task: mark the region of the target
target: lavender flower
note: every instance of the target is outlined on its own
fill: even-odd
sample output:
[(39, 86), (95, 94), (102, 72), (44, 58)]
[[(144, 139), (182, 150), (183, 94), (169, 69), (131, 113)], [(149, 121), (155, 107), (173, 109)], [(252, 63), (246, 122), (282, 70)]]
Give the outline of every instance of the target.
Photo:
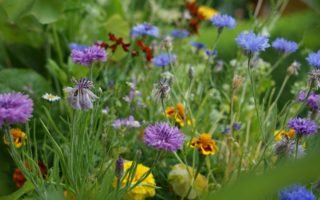
[(153, 24), (147, 23), (142, 23), (144, 24), (139, 24), (133, 27), (131, 31), (131, 35), (132, 37), (143, 36), (150, 35), (148, 36), (158, 37), (159, 35), (159, 31), (158, 27), (151, 25)]
[(298, 48), (298, 44), (296, 42), (292, 41), (285, 40), (284, 38), (278, 38), (272, 42), (272, 47), (276, 49), (277, 50), (282, 53), (289, 54), (295, 52)]
[(211, 21), (213, 24), (214, 25), (220, 29), (224, 28), (225, 27), (231, 29), (235, 27), (236, 23), (235, 19), (232, 17), (228, 15), (224, 14), (218, 14), (214, 16), (211, 20)]
[(279, 194), (279, 200), (316, 200), (316, 198), (314, 194), (310, 191), (305, 188), (304, 186), (298, 185), (294, 185), (282, 190)]
[(320, 68), (320, 50), (316, 51), (318, 52), (314, 52), (310, 53), (306, 59), (310, 65), (318, 69)]
[(86, 49), (87, 48), (89, 47), (86, 45), (84, 45), (76, 43), (70, 43), (69, 45), (69, 49), (72, 50), (77, 50), (82, 51)]
[(140, 126), (140, 125), (139, 121), (136, 121), (133, 116), (129, 116), (128, 118), (118, 119), (115, 120), (112, 125), (114, 128), (118, 129), (122, 127), (133, 128), (139, 128)]
[(250, 32), (244, 32), (240, 33), (236, 39), (236, 41), (240, 47), (244, 49), (248, 54), (258, 53), (261, 51), (263, 51), (270, 46), (268, 42), (268, 38), (264, 36), (262, 36), (258, 34), (257, 35), (253, 32), (252, 31)]
[(144, 134), (144, 141), (147, 145), (152, 147), (158, 150), (163, 150), (173, 152), (178, 151), (176, 150), (181, 149), (184, 141), (184, 136), (177, 127), (172, 127), (167, 123), (162, 122), (160, 123), (156, 123), (155, 125), (151, 125), (146, 128)]
[(174, 30), (171, 32), (171, 36), (175, 38), (185, 38), (189, 36), (190, 34), (187, 30), (183, 30), (175, 29), (177, 30)]
[[(314, 93), (311, 93), (308, 97), (306, 102), (307, 102), (308, 107), (313, 111), (317, 111), (319, 109), (320, 101), (320, 96)], [(306, 93), (304, 91), (300, 91), (298, 98), (298, 101), (302, 102), (304, 101), (306, 97)]]
[(290, 120), (289, 120), (288, 124), (288, 128), (294, 129), (295, 130), (297, 135), (299, 136), (308, 135), (316, 133), (318, 128), (316, 123), (313, 121), (308, 119), (300, 118), (295, 118)]
[(90, 65), (94, 62), (98, 61), (102, 62), (106, 61), (107, 57), (107, 55), (105, 49), (96, 45), (94, 45), (84, 49), (73, 49), (71, 53), (71, 56), (74, 63), (76, 63), (81, 64), (86, 66)]
[(68, 100), (72, 107), (76, 109), (83, 110), (91, 109), (93, 106), (93, 102), (98, 98), (94, 93), (89, 90), (93, 88), (93, 82), (85, 78), (82, 78), (78, 81), (73, 79), (72, 82), (76, 85), (72, 88), (73, 87), (68, 87), (63, 90), (68, 93)]
[(163, 53), (162, 53), (157, 56), (153, 58), (153, 64), (158, 67), (164, 67), (169, 65), (175, 62), (176, 60), (176, 56), (175, 54)]
[(10, 93), (4, 93), (0, 94), (0, 128), (4, 123), (11, 124), (22, 123), (26, 123), (32, 115), (33, 107), (33, 102), (28, 96), (18, 92), (12, 92)]

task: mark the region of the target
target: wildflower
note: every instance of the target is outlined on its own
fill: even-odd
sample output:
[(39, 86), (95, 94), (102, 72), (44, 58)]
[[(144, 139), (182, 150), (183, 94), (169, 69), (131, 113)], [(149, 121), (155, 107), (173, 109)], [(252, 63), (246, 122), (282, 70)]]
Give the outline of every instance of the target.
[(193, 41), (192, 43), (191, 41), (191, 45), (196, 49), (196, 51), (202, 50), (200, 49), (204, 49), (207, 47), (202, 43)]
[(141, 40), (137, 40), (137, 44), (140, 49), (144, 52), (146, 60), (148, 61), (146, 62), (150, 62), (153, 58), (153, 53), (152, 48), (151, 48), (147, 45)]
[(224, 65), (224, 61), (222, 60), (217, 60), (214, 67), (214, 71), (217, 72), (221, 72), (223, 69)]
[(119, 157), (116, 162), (115, 171), (115, 175), (118, 180), (120, 180), (124, 174), (124, 160), (120, 157)]
[(284, 38), (278, 38), (272, 42), (272, 47), (279, 51), (280, 52), (285, 54), (289, 54), (295, 52), (298, 48), (298, 44), (296, 42), (292, 41), (285, 40)]
[(215, 15), (212, 19), (211, 17), (211, 22), (217, 27), (218, 27), (219, 30), (221, 30), (225, 27), (231, 29), (235, 27), (236, 23), (235, 19), (232, 17), (228, 15), (224, 14), (219, 14)]
[(93, 45), (89, 47), (84, 49), (78, 50), (80, 49), (73, 49), (71, 53), (71, 56), (74, 63), (81, 64), (86, 66), (90, 65), (94, 62), (98, 62), (98, 61), (102, 62), (106, 61), (107, 57), (107, 55), (105, 49), (97, 45)]
[(284, 130), (277, 130), (274, 132), (275, 140), (275, 141), (279, 141), (283, 139), (283, 138), (290, 139), (294, 139), (295, 137), (295, 130), (293, 129), (289, 129), (289, 131), (287, 132)]
[[(181, 197), (182, 197), (186, 196), (193, 179), (195, 175), (195, 171), (192, 167), (184, 165), (185, 164), (175, 164), (171, 170), (168, 175), (168, 181), (171, 185), (173, 189), (174, 192)], [(204, 176), (202, 174), (198, 174), (196, 179), (194, 180), (192, 189), (191, 190), (187, 198), (190, 199), (194, 199), (207, 191), (208, 185), (208, 179)]]
[[(12, 128), (11, 130), (10, 128), (10, 133), (14, 144), (16, 148), (18, 148), (23, 147), (21, 146), (25, 144), (25, 141), (27, 138), (26, 134), (20, 129), (18, 128)], [(11, 138), (6, 138), (5, 134), (3, 138), (5, 144), (9, 144), (8, 140)]]
[(215, 49), (211, 51), (208, 49), (205, 51), (206, 55), (210, 58), (211, 57), (213, 57), (217, 56), (218, 53), (216, 49), (215, 51)]
[[(276, 155), (280, 156), (284, 156), (295, 157), (296, 155), (296, 141), (294, 140), (290, 140), (287, 138), (283, 138), (279, 140), (273, 145), (273, 148), (275, 152)], [(297, 158), (304, 156), (304, 148), (303, 146), (299, 144), (298, 147), (297, 154)]]
[(206, 6), (199, 6), (198, 11), (199, 14), (203, 16), (203, 18), (207, 20), (210, 19), (216, 15), (217, 15), (218, 11), (210, 7)]
[[(150, 173), (144, 180), (126, 194), (126, 199), (135, 200), (143, 200), (146, 198), (155, 196), (155, 187), (156, 185), (155, 180), (152, 173)], [(134, 170), (132, 169), (131, 168), (133, 163), (134, 162), (125, 160), (123, 163), (123, 167), (125, 176), (122, 178), (121, 185), (123, 187), (125, 187), (128, 182), (131, 181), (130, 183), (131, 185), (135, 185), (139, 180), (143, 178), (146, 173), (151, 169), (141, 164), (137, 164), (136, 169), (136, 170), (130, 173), (126, 173), (128, 169), (129, 170)], [(115, 186), (117, 181), (117, 177), (114, 178), (113, 185)], [(135, 174), (130, 174), (133, 173)]]
[(297, 136), (310, 135), (316, 133), (318, 128), (316, 123), (313, 121), (308, 119), (300, 118), (295, 118), (288, 121), (288, 127), (295, 130), (297, 135)]
[(78, 81), (73, 79), (72, 82), (76, 85), (72, 88), (73, 87), (68, 87), (63, 90), (68, 93), (68, 100), (72, 107), (76, 109), (83, 110), (91, 109), (93, 106), (93, 102), (98, 98), (94, 93), (89, 90), (94, 87), (92, 82), (86, 78), (82, 78)]
[(105, 108), (101, 110), (102, 113), (106, 115), (107, 114), (108, 114), (110, 109), (109, 108), (107, 105)]
[(202, 133), (198, 138), (193, 138), (191, 142), (191, 147), (193, 148), (197, 148), (202, 155), (214, 155), (218, 149), (217, 145), (216, 147), (216, 142), (212, 139), (210, 134), (206, 133)]
[(159, 83), (154, 84), (153, 90), (152, 91), (152, 95), (155, 100), (164, 99), (169, 96), (170, 91), (171, 89), (167, 79), (162, 79), (164, 80), (159, 81)]
[[(186, 119), (185, 113), (185, 109), (182, 103), (178, 103), (176, 106), (176, 108), (172, 107), (167, 107), (166, 110), (166, 116), (169, 118), (175, 118), (176, 122), (181, 126), (179, 127), (183, 127)], [(192, 120), (188, 119), (187, 122), (188, 125), (190, 125)]]
[(159, 37), (159, 31), (158, 27), (151, 25), (153, 24), (147, 23), (142, 23), (144, 24), (139, 24), (133, 27), (131, 31), (131, 36), (134, 37), (143, 36), (147, 36), (147, 35), (155, 37)]
[(232, 127), (233, 127), (234, 130), (240, 130), (241, 128), (241, 124), (237, 122), (234, 122)]
[(236, 41), (240, 47), (244, 49), (248, 54), (258, 53), (261, 51), (263, 51), (270, 46), (268, 42), (268, 38), (260, 35), (258, 33), (257, 36), (254, 32), (250, 31), (251, 32), (244, 32), (240, 33), (236, 39)]
[(51, 102), (57, 101), (61, 99), (59, 96), (55, 96), (55, 95), (49, 93), (45, 93), (42, 97), (42, 98)]
[(181, 30), (178, 29), (174, 30), (171, 32), (171, 36), (175, 38), (178, 38), (179, 39), (188, 37), (190, 35), (189, 31), (185, 30)]
[(287, 71), (288, 75), (298, 75), (298, 72), (300, 68), (301, 64), (299, 62), (295, 61), (288, 67)]
[(315, 85), (317, 87), (315, 88), (320, 88), (320, 69), (316, 69), (312, 70), (309, 74), (309, 81), (310, 85), (311, 83)]
[(22, 94), (18, 92), (13, 92), (9, 93), (4, 93), (0, 94), (0, 128), (4, 123), (11, 124), (22, 123), (26, 123), (32, 115), (33, 107), (33, 101), (26, 95)]
[(117, 129), (122, 127), (133, 128), (139, 128), (140, 126), (140, 125), (139, 121), (136, 121), (133, 116), (129, 116), (128, 118), (121, 119), (117, 119), (113, 122), (112, 126)]
[(69, 49), (72, 50), (77, 50), (82, 51), (86, 49), (87, 48), (89, 47), (86, 45), (84, 45), (76, 43), (70, 43), (69, 45)]
[(293, 185), (280, 191), (279, 196), (279, 200), (316, 200), (316, 198), (312, 191), (307, 190), (305, 187), (306, 186), (297, 185)]
[(123, 96), (124, 101), (128, 102), (129, 103), (133, 101), (136, 96), (141, 96), (141, 91), (140, 93), (137, 89), (136, 91), (136, 80), (134, 80), (130, 83), (126, 83), (130, 86), (131, 89), (128, 95), (124, 97)]
[(163, 42), (163, 48), (169, 52), (172, 50), (173, 46), (172, 42), (173, 38), (171, 36), (167, 36), (163, 39), (162, 44)]
[(164, 53), (162, 53), (157, 56), (153, 58), (153, 64), (158, 67), (163, 67), (173, 64), (176, 60), (176, 55), (174, 54)]
[[(308, 97), (306, 101), (309, 108), (313, 111), (317, 111), (319, 109), (320, 103), (320, 96), (314, 93), (311, 93)], [(304, 91), (300, 91), (298, 98), (298, 101), (303, 102), (304, 102), (306, 97), (306, 93)]]
[(306, 59), (308, 61), (309, 65), (313, 66), (314, 68), (319, 69), (320, 67), (320, 50), (316, 51), (318, 52), (314, 52), (310, 53)]
[(147, 145), (152, 147), (156, 149), (157, 150), (163, 150), (171, 152), (175, 152), (179, 149), (181, 149), (184, 141), (184, 136), (177, 127), (171, 127), (168, 123), (160, 122), (162, 123), (157, 123), (153, 125), (148, 126), (145, 130), (144, 133), (144, 141)]
[[(18, 188), (22, 187), (24, 184), (26, 180), (26, 179), (21, 170), (22, 169), (16, 168), (14, 171), (13, 176), (13, 180)], [(47, 168), (43, 162), (42, 161), (38, 161), (38, 167), (43, 178), (44, 177), (47, 175)], [(30, 167), (26, 161), (24, 164), (27, 169), (31, 170)]]

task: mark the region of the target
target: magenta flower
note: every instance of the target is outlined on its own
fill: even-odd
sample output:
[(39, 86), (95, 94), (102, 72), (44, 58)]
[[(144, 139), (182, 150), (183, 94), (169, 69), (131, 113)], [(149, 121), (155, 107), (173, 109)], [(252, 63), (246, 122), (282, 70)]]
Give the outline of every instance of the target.
[(148, 126), (145, 130), (144, 135), (144, 141), (147, 145), (152, 147), (158, 150), (163, 150), (171, 152), (175, 152), (179, 149), (181, 149), (184, 141), (184, 136), (177, 127), (171, 127), (168, 123), (160, 122), (162, 123), (157, 123), (153, 125)]
[(26, 123), (32, 115), (33, 109), (33, 102), (28, 96), (18, 92), (12, 92), (10, 93), (6, 93), (0, 94), (0, 128), (4, 123), (11, 124), (22, 123)]

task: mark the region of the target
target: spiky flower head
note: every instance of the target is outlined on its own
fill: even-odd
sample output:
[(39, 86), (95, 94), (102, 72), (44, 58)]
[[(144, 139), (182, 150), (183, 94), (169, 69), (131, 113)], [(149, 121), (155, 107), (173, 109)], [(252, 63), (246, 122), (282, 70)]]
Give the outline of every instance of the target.
[(294, 129), (298, 137), (299, 136), (315, 134), (316, 133), (318, 128), (317, 125), (314, 121), (308, 119), (302, 118), (292, 118), (294, 119), (290, 119), (288, 123), (288, 128)]
[(301, 64), (299, 62), (295, 61), (288, 67), (287, 71), (288, 75), (298, 75), (298, 72), (301, 66)]
[(9, 93), (4, 93), (0, 94), (0, 128), (4, 123), (9, 124), (25, 123), (31, 118), (33, 109), (33, 102), (28, 96), (18, 92), (11, 92)]
[(255, 33), (251, 31), (249, 32), (244, 32), (240, 33), (236, 39), (236, 41), (241, 48), (245, 50), (248, 54), (258, 53), (261, 51), (263, 51), (270, 46), (268, 42), (269, 41), (268, 37), (263, 36)]
[(295, 52), (298, 48), (298, 44), (296, 42), (287, 40), (283, 38), (278, 38), (272, 42), (272, 47), (279, 51), (280, 52), (285, 54), (289, 54)]
[(89, 80), (86, 78), (82, 78), (78, 81), (74, 79), (71, 81), (74, 83), (74, 87), (68, 87), (63, 90), (68, 93), (68, 101), (73, 108), (81, 110), (87, 110), (92, 108), (93, 106), (93, 102), (98, 98), (91, 90), (93, 87), (93, 82)]
[(320, 50), (316, 51), (318, 52), (314, 52), (310, 53), (306, 59), (310, 65), (317, 69), (320, 69)]
[(162, 100), (168, 97), (170, 93), (171, 88), (168, 82), (169, 82), (168, 79), (164, 79), (155, 84), (154, 85), (152, 92), (152, 95), (155, 100), (159, 100), (162, 99)]
[(293, 185), (280, 191), (279, 196), (279, 200), (316, 200), (316, 198), (312, 191), (307, 190), (305, 187), (306, 186), (298, 185)]
[(153, 125), (148, 126), (145, 130), (144, 135), (144, 141), (147, 145), (152, 147), (157, 150), (162, 150), (172, 152), (178, 151), (176, 150), (181, 149), (184, 141), (184, 136), (177, 127), (172, 127), (167, 123), (161, 122)]
[(225, 27), (231, 29), (235, 27), (236, 26), (236, 22), (234, 18), (228, 15), (224, 14), (218, 14), (214, 16), (211, 20), (212, 24), (214, 25), (220, 29), (224, 28)]
[(131, 31), (131, 35), (132, 37), (145, 36), (149, 35), (147, 36), (159, 37), (159, 31), (158, 27), (151, 25), (153, 24), (147, 23), (146, 22), (142, 24), (139, 24), (133, 27)]
[(90, 66), (92, 63), (97, 62), (103, 62), (107, 60), (107, 54), (104, 48), (101, 47), (97, 45), (92, 45), (92, 46), (85, 48), (78, 48), (72, 49), (71, 56), (72, 59), (74, 63), (81, 64), (81, 65)]

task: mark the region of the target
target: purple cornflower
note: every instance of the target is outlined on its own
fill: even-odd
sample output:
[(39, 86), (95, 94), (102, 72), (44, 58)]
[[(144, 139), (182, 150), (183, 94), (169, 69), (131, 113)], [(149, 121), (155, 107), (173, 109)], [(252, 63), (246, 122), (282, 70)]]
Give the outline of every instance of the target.
[(295, 119), (290, 119), (288, 123), (288, 128), (294, 129), (295, 130), (297, 135), (299, 136), (308, 135), (316, 133), (318, 128), (316, 123), (313, 121), (308, 119), (300, 118), (293, 118)]
[(78, 81), (74, 79), (71, 81), (76, 85), (73, 87), (68, 87), (63, 90), (68, 93), (68, 100), (72, 107), (76, 109), (83, 110), (91, 109), (93, 106), (93, 102), (98, 98), (90, 89), (94, 88), (93, 87), (93, 82), (85, 78), (82, 78)]
[(147, 145), (152, 147), (158, 150), (163, 150), (173, 152), (178, 151), (176, 150), (181, 149), (184, 141), (184, 136), (177, 127), (172, 127), (167, 123), (162, 122), (152, 125), (149, 126), (145, 129), (144, 134), (144, 141)]
[(176, 60), (176, 56), (175, 54), (163, 53), (162, 53), (157, 56), (153, 58), (153, 64), (158, 67), (164, 67), (169, 65), (175, 62)]
[(224, 28), (225, 27), (231, 29), (235, 27), (236, 23), (235, 19), (232, 17), (228, 15), (224, 14), (218, 14), (216, 15), (210, 20), (213, 24), (214, 25), (220, 29)]
[(129, 116), (128, 118), (118, 119), (114, 120), (113, 124), (111, 125), (115, 128), (118, 129), (122, 127), (131, 128), (139, 128), (140, 126), (140, 125), (139, 121), (136, 121), (133, 116)]
[(251, 32), (244, 32), (240, 33), (236, 39), (236, 41), (240, 47), (244, 49), (248, 54), (258, 53), (261, 51), (263, 51), (270, 46), (268, 42), (269, 39), (267, 37), (257, 34), (257, 36), (254, 32), (250, 31)]
[(158, 27), (151, 25), (153, 24), (147, 23), (142, 23), (144, 24), (139, 24), (133, 27), (131, 31), (131, 36), (134, 37), (141, 36), (145, 36), (147, 35), (155, 37), (159, 37), (159, 31)]
[(69, 49), (72, 50), (77, 50), (82, 51), (86, 49), (87, 48), (89, 47), (86, 45), (84, 45), (76, 43), (70, 43), (69, 45)]
[(316, 200), (316, 198), (314, 194), (310, 191), (305, 188), (305, 186), (297, 185), (293, 185), (280, 191), (279, 196), (279, 200)]
[(4, 123), (11, 124), (22, 123), (26, 123), (32, 115), (33, 109), (33, 102), (28, 96), (18, 92), (12, 92), (10, 93), (4, 93), (0, 94), (0, 128)]
[[(314, 93), (311, 93), (308, 97), (306, 103), (307, 101), (307, 104), (312, 111), (315, 111), (319, 109), (320, 101), (320, 96)], [(298, 101), (302, 102), (304, 101), (306, 97), (306, 93), (304, 91), (300, 91), (298, 98)]]
[(320, 50), (316, 51), (318, 52), (314, 52), (310, 53), (306, 59), (310, 65), (318, 69), (320, 68)]
[(272, 47), (279, 51), (280, 52), (285, 54), (289, 54), (294, 52), (298, 49), (298, 45), (297, 43), (293, 41), (289, 41), (283, 38), (278, 38), (272, 42)]
[(190, 34), (187, 30), (183, 30), (175, 29), (177, 30), (174, 30), (171, 32), (171, 36), (175, 38), (185, 38), (189, 36)]
[(94, 62), (98, 61), (103, 62), (107, 60), (107, 55), (105, 49), (96, 45), (95, 45), (90, 46), (90, 47), (82, 49), (73, 49), (71, 53), (71, 56), (74, 63), (76, 63), (81, 64), (86, 66), (90, 65)]

